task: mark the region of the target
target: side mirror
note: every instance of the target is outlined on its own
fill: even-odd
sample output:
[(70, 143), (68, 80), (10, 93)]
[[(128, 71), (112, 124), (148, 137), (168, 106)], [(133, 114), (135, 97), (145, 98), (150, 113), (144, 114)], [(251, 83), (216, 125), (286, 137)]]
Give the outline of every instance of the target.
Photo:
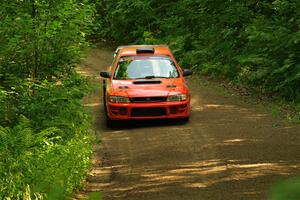
[(193, 72), (189, 69), (184, 69), (182, 75), (185, 76), (189, 76), (193, 74)]
[(104, 78), (110, 78), (111, 77), (111, 73), (106, 71), (102, 71), (101, 73), (100, 71), (100, 76)]

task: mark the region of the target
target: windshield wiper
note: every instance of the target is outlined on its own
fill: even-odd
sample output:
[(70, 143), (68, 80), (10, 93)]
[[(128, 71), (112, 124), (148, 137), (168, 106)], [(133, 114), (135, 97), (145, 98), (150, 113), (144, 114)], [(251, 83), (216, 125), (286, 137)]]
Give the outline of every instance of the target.
[(159, 76), (155, 76), (151, 75), (151, 76), (140, 77), (136, 78), (131, 78), (134, 79), (147, 79), (160, 78), (164, 78), (168, 79), (169, 78), (173, 78), (171, 77)]
[(147, 79), (158, 78), (168, 78), (170, 77), (159, 76), (155, 76), (151, 75), (153, 76), (146, 76), (143, 78)]

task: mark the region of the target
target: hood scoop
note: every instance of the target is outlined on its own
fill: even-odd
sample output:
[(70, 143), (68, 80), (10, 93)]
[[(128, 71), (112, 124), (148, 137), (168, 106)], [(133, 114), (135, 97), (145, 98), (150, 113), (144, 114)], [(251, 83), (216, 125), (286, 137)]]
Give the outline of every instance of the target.
[(161, 81), (157, 80), (144, 80), (142, 81), (134, 81), (133, 84), (143, 85), (142, 84), (144, 85), (145, 84), (161, 84)]
[(129, 89), (129, 87), (127, 86), (120, 86), (117, 88), (122, 89)]

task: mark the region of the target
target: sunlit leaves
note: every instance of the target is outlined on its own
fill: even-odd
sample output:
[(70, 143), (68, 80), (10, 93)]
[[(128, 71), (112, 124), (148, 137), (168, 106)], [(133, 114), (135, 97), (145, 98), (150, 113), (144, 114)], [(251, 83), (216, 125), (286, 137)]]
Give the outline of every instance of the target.
[(54, 1), (33, 0), (29, 1), (7, 1), (1, 9), (3, 13), (3, 19), (0, 26), (2, 31), (0, 32), (1, 40), (0, 74), (10, 73), (20, 78), (28, 77), (32, 77), (41, 79), (62, 76), (73, 64), (77, 62), (80, 57), (80, 52), (87, 44), (85, 40), (86, 33), (90, 33), (90, 27), (93, 17), (93, 5), (87, 4), (85, 0), (80, 2), (66, 1)]

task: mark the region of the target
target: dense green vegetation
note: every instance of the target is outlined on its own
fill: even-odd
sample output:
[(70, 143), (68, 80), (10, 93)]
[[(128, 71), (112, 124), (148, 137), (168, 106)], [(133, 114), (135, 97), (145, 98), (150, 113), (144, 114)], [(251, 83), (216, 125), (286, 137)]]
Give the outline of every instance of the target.
[(81, 53), (87, 46), (84, 36), (90, 32), (90, 26), (93, 19), (94, 8), (84, 0), (51, 1), (41, 0), (3, 0), (0, 7), (0, 140), (0, 199), (45, 199), (62, 199), (76, 188), (81, 185), (89, 167), (91, 154), (91, 135), (89, 131), (89, 118), (81, 104), (82, 97), (89, 89), (88, 81), (75, 73), (74, 66), (80, 59)]
[(142, 0), (113, 0), (109, 1), (97, 1), (98, 19), (98, 29), (95, 33), (98, 37), (124, 44), (133, 43), (165, 43), (169, 44), (183, 67), (190, 63), (194, 71), (201, 71), (217, 77), (222, 77), (236, 83), (256, 89), (260, 93), (274, 97), (279, 97), (291, 101), (300, 102), (300, 32), (299, 28), (300, 20), (300, 1), (296, 0), (251, 0), (247, 1), (239, 0), (234, 1), (228, 0), (178, 0), (174, 1)]

